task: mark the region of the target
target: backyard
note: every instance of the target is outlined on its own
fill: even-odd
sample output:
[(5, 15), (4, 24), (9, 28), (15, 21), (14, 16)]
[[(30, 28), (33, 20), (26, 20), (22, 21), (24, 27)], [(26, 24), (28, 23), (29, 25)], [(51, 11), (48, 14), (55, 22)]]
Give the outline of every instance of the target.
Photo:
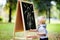
[[(23, 1), (27, 1), (27, 2), (33, 2), (34, 5), (34, 11), (36, 13), (36, 16), (40, 17), (39, 16), (46, 16), (47, 22), (46, 23), (47, 23), (48, 37), (49, 37), (49, 40), (60, 40), (59, 38), (60, 38), (60, 0), (48, 0), (46, 1), (46, 0), (44, 0), (42, 1), (42, 0), (38, 0), (36, 1), (36, 0), (23, 0)], [(19, 2), (17, 0), (0, 0), (0, 40), (10, 40), (13, 39), (13, 34), (14, 34), (15, 19), (16, 19), (16, 11), (19, 16), (20, 12), (21, 11), (20, 8), (18, 8), (20, 5)], [(16, 33), (16, 36), (23, 38), (24, 35), (23, 35), (24, 33), (23, 32), (18, 32)], [(35, 35), (35, 33), (32, 32), (32, 33), (30, 32), (28, 33), (29, 35)], [(27, 8), (31, 9), (28, 6)], [(20, 10), (19, 12), (16, 9)], [(21, 9), (24, 9), (21, 7)], [(17, 17), (19, 19), (19, 17)], [(35, 40), (34, 38), (33, 40)], [(37, 38), (36, 40), (38, 40)], [(23, 10), (22, 13), (23, 13)], [(19, 22), (20, 20), (18, 22)], [(18, 4), (17, 3), (18, 3)], [(19, 5), (18, 4), (19, 4)], [(17, 6), (18, 5), (18, 6)], [(33, 11), (32, 11), (33, 12)], [(23, 17), (22, 17), (23, 18)], [(20, 26), (19, 26), (20, 27)], [(35, 26), (34, 26), (35, 27)]]

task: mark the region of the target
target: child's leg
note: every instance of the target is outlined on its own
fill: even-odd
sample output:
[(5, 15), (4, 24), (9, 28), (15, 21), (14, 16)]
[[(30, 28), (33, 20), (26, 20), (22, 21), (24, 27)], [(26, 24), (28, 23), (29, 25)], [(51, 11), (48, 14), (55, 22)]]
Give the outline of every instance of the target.
[(48, 38), (40, 38), (40, 40), (48, 40)]

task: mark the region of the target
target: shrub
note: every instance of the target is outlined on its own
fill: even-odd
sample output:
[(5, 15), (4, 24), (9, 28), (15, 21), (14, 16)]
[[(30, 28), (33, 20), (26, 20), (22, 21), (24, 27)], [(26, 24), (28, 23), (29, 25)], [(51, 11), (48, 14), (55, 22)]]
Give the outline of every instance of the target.
[(0, 17), (0, 21), (3, 21), (3, 18)]

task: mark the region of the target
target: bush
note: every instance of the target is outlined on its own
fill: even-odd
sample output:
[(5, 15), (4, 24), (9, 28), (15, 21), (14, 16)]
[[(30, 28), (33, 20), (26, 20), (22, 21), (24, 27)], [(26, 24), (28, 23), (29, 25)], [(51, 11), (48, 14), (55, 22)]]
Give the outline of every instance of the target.
[(0, 21), (3, 21), (2, 17), (1, 19), (0, 17)]

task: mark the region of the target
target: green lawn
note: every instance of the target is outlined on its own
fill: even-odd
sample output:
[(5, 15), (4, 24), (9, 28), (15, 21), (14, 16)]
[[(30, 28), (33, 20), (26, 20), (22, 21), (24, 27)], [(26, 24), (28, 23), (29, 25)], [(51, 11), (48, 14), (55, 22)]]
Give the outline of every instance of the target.
[(58, 32), (59, 34), (60, 30), (60, 24), (47, 24), (47, 28), (48, 32)]
[(0, 26), (0, 40), (8, 40), (12, 38), (13, 34), (13, 30), (14, 24), (12, 23), (1, 23)]
[[(14, 23), (0, 23), (0, 40), (9, 40), (13, 37), (13, 33)], [(47, 28), (48, 32), (58, 32), (59, 34), (60, 30), (60, 24), (47, 24)]]

